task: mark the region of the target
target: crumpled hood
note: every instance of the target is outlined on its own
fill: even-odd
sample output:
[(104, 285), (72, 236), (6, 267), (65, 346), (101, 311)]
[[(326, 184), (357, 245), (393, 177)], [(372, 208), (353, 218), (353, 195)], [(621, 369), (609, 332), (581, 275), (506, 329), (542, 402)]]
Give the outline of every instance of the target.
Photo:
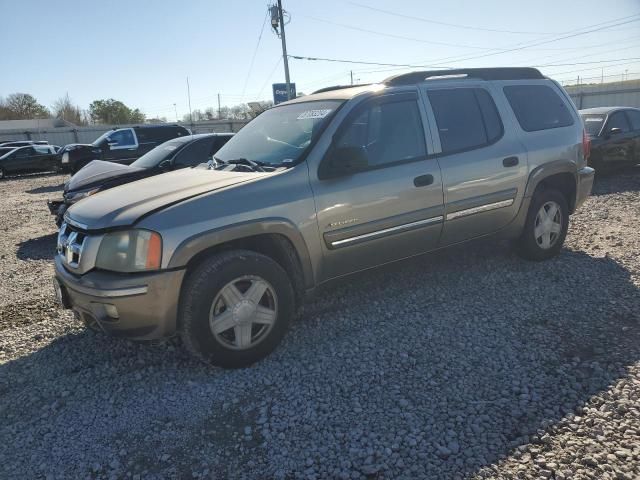
[(94, 160), (81, 169), (68, 180), (65, 184), (65, 192), (81, 190), (95, 184), (98, 184), (106, 180), (129, 175), (134, 175), (140, 172), (144, 172), (145, 169), (98, 160)]
[(84, 199), (70, 207), (66, 215), (74, 222), (89, 230), (95, 230), (132, 225), (142, 216), (199, 195), (260, 178), (265, 175), (251, 173), (215, 171), (200, 167), (184, 169), (152, 177), (106, 190)]
[(81, 149), (90, 148), (94, 148), (96, 147), (92, 144), (71, 143), (73, 144), (67, 144), (65, 145), (61, 148), (60, 153), (73, 150), (83, 148)]

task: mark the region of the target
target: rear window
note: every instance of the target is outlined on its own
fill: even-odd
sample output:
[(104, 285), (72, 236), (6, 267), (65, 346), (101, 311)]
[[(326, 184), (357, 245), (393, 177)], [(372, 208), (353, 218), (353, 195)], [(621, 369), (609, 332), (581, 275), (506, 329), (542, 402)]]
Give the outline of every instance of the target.
[(512, 108), (521, 127), (528, 132), (544, 130), (569, 126), (573, 124), (573, 119), (566, 104), (562, 99), (551, 87), (544, 85), (515, 85), (504, 87), (504, 92)]
[(493, 143), (502, 136), (503, 127), (495, 105), (490, 95), (486, 90), (477, 88), (458, 88), (454, 89), (431, 90), (427, 93), (435, 116), (443, 153), (446, 154), (478, 148)]
[(585, 130), (587, 134), (593, 136), (597, 136), (601, 129), (606, 115), (586, 114), (587, 115), (581, 115), (584, 124)]

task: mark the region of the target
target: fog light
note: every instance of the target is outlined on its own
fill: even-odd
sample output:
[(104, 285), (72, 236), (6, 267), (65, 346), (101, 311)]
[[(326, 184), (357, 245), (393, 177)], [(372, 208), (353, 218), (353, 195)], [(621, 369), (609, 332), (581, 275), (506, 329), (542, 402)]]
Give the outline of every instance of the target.
[(117, 308), (114, 305), (110, 304), (103, 304), (104, 309), (106, 314), (110, 317), (114, 319), (119, 319), (119, 316)]

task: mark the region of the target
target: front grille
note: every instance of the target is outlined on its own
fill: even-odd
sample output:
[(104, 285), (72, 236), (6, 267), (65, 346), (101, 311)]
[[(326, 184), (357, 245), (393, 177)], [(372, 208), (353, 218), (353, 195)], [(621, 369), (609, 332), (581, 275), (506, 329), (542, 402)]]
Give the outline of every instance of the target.
[(57, 251), (66, 265), (74, 269), (79, 267), (84, 245), (86, 234), (75, 229), (65, 222), (61, 227), (58, 236), (57, 247)]

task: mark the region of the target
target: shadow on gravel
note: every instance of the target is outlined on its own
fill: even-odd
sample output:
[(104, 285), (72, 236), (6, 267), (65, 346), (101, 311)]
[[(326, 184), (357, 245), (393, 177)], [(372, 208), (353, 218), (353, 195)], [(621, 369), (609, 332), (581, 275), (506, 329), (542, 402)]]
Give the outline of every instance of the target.
[(451, 478), (457, 475), (485, 475), (483, 468), (511, 454), (517, 446), (532, 443), (546, 449), (545, 430), (627, 375), (626, 367), (640, 360), (640, 293), (630, 280), (630, 273), (614, 260), (566, 250), (557, 258), (544, 263), (527, 263), (504, 251), (504, 246), (487, 240), (352, 277), (339, 285), (327, 288), (307, 304), (277, 352), (250, 369), (230, 371), (209, 369), (189, 359), (175, 341), (154, 348), (83, 331), (60, 336), (38, 351), (0, 365), (0, 437), (13, 439), (0, 445), (0, 476), (20, 471), (26, 478), (44, 474), (88, 476), (131, 473), (191, 478), (194, 468), (215, 472), (219, 478), (274, 478), (314, 477), (337, 478), (352, 471), (359, 478)]
[(625, 167), (615, 171), (604, 173), (600, 173), (596, 174), (592, 191), (593, 196), (632, 191), (640, 191), (640, 165), (631, 167)]
[(59, 172), (52, 171), (50, 172), (37, 172), (33, 173), (13, 174), (9, 174), (3, 178), (1, 182), (6, 182), (17, 181), (27, 179), (31, 179), (50, 176), (59, 175)]
[(57, 233), (53, 233), (51, 234), (32, 239), (19, 243), (16, 255), (19, 260), (52, 260), (55, 256), (57, 237)]
[(64, 187), (64, 183), (61, 183), (57, 185), (47, 186), (43, 186), (31, 189), (26, 191), (26, 193), (31, 194), (35, 194), (50, 193), (55, 192), (62, 191)]

